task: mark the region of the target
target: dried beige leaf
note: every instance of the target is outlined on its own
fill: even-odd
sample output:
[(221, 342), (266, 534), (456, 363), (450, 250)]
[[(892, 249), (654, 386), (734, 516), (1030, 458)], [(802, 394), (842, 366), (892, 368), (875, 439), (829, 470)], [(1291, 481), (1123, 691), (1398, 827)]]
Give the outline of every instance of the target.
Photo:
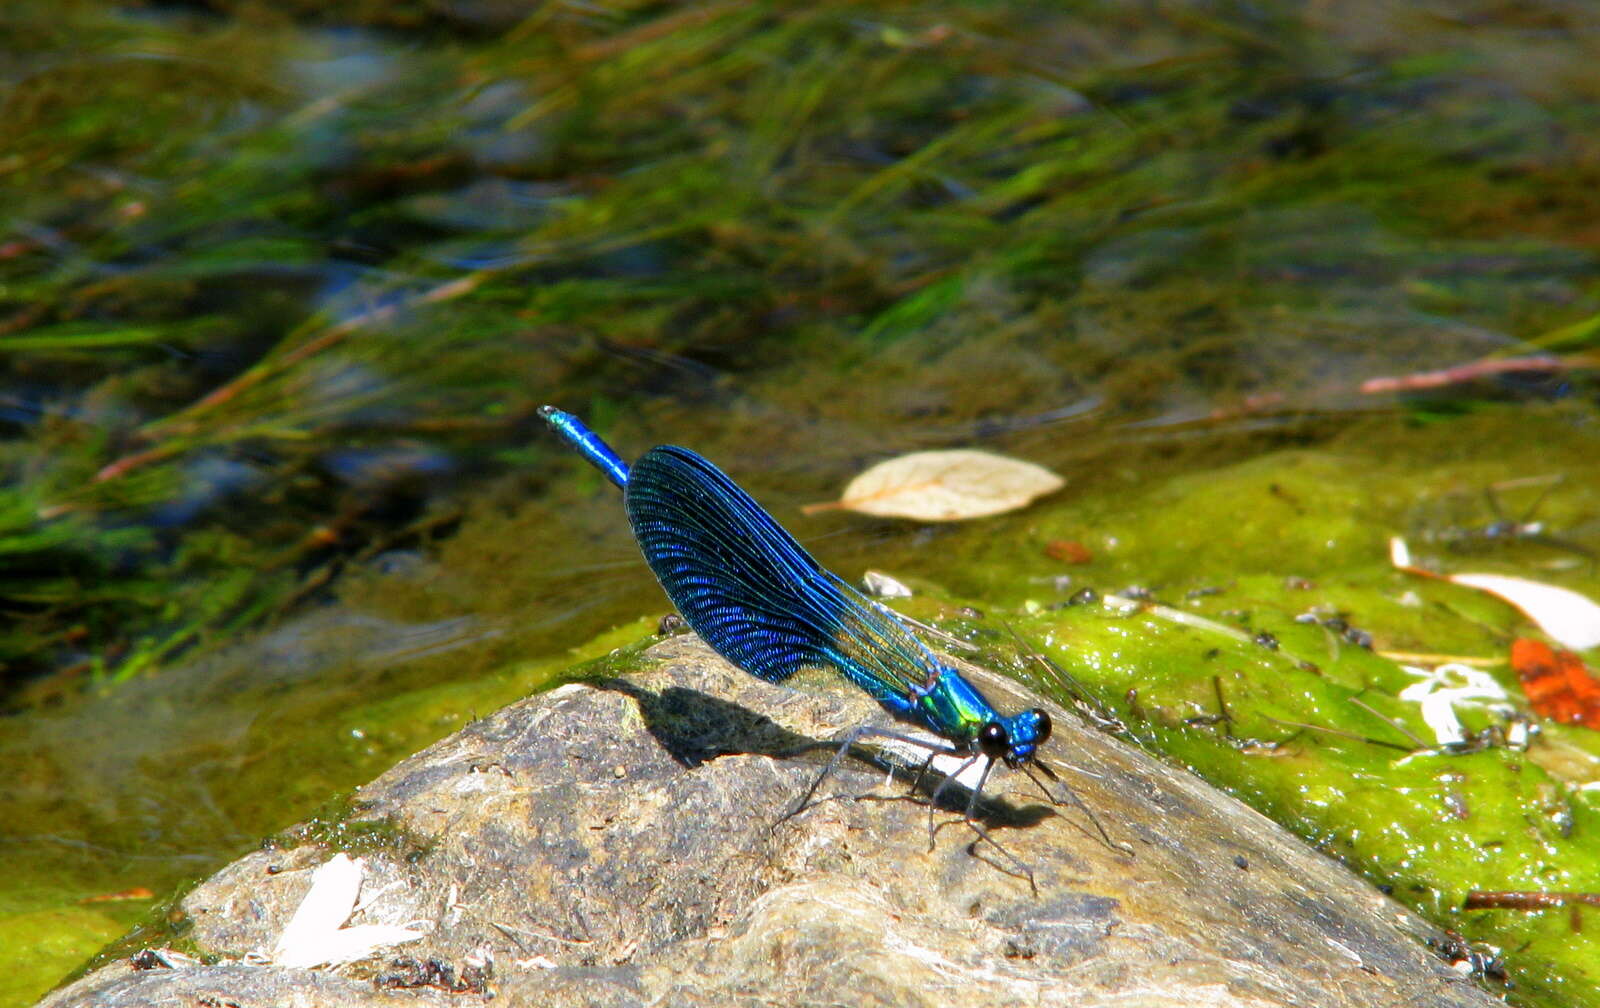
[(806, 508), (807, 512), (840, 508), (878, 516), (907, 518), (924, 521), (957, 521), (1013, 511), (1065, 485), (1060, 477), (1038, 465), (978, 450), (950, 450), (912, 453), (882, 462), (863, 472), (850, 482), (839, 501)]

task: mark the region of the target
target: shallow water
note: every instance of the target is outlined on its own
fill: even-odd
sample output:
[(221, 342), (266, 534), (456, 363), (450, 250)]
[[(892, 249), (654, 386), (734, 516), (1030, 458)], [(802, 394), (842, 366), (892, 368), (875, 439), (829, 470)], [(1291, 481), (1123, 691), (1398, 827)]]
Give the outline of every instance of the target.
[[(547, 8), (523, 24), (349, 27), (84, 5), (7, 13), (15, 143), (0, 268), (6, 362), (7, 663), (30, 673), (0, 734), (0, 847), (12, 871), (0, 891), (0, 942), (23, 1004), (179, 887), (474, 715), (547, 683), (573, 660), (639, 637), (667, 607), (632, 546), (614, 492), (541, 429), (532, 411), (547, 400), (581, 414), (629, 457), (660, 441), (690, 445), (717, 462), (842, 575), (877, 567), (1000, 616), (1036, 616), (1080, 587), (1149, 586), (1165, 599), (1199, 588), (1310, 579), (1394, 649), (1501, 656), (1518, 619), (1496, 602), (1454, 597), (1424, 618), (1390, 606), (1384, 540), (1403, 532), (1450, 565), (1487, 565), (1595, 591), (1584, 553), (1536, 541), (1445, 546), (1446, 533), (1494, 521), (1484, 487), (1537, 476), (1499, 495), (1511, 517), (1542, 521), (1567, 545), (1600, 550), (1594, 357), (1600, 307), (1591, 160), (1596, 91), (1591, 31), (1559, 8), (1438, 12), (1164, 9), (1158, 18), (1110, 5), (1059, 15), (1030, 8), (721, 7), (641, 12)], [(935, 447), (984, 447), (1051, 466), (1068, 487), (1020, 515), (935, 527), (801, 510), (880, 458)], [(1543, 352), (1549, 368), (1387, 388), (1374, 381)], [(1383, 859), (1317, 836), (1378, 877)], [(1064, 565), (1049, 548), (1079, 542), (1092, 561)]]

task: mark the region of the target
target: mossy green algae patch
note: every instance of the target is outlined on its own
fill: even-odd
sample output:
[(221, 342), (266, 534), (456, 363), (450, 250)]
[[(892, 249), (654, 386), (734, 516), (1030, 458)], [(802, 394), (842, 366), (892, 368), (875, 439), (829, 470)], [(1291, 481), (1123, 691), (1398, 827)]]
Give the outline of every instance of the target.
[[(1528, 709), (1507, 660), (1512, 637), (1539, 633), (1519, 611), (1489, 595), (1392, 569), (1385, 544), (1432, 501), (1493, 475), (1564, 473), (1548, 500), (1558, 530), (1600, 496), (1593, 472), (1545, 454), (1537, 438), (1514, 444), (1500, 468), (1446, 459), (1428, 468), (1413, 457), (1421, 438), (1400, 435), (1389, 457), (1284, 451), (1109, 500), (1096, 494), (1036, 518), (1027, 540), (1036, 544), (1081, 528), (1095, 559), (1063, 570), (1067, 583), (1032, 576), (1027, 599), (1004, 618), (1126, 724), (1130, 734), (1247, 801), (1441, 924), (1507, 951), (1519, 1001), (1534, 1004), (1586, 1003), (1600, 995), (1600, 937), (1585, 923), (1592, 910), (1463, 911), (1469, 890), (1600, 891), (1600, 735), (1583, 727), (1540, 725), (1525, 749), (1495, 735), (1487, 746), (1448, 746), (1424, 714), (1420, 697), (1480, 675), (1504, 692), (1502, 698), (1462, 698), (1449, 706), (1465, 739), (1489, 730), (1516, 731), (1504, 714)], [(1421, 544), (1433, 559), (1451, 568), (1511, 571), (1600, 597), (1600, 585), (1584, 556), (1546, 543), (1507, 541), (1464, 552)], [(1115, 592), (1134, 582), (1153, 591), (1154, 601), (1067, 603), (1068, 594), (1088, 585)], [(1063, 682), (1024, 660), (1020, 674), (1060, 694)]]

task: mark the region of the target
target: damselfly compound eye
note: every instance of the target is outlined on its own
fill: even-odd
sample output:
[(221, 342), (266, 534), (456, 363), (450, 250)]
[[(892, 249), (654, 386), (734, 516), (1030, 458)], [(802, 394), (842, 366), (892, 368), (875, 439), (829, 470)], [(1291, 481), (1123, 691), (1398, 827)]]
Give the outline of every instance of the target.
[(979, 733), (977, 742), (979, 750), (990, 759), (1000, 759), (1006, 757), (1010, 748), (1010, 737), (1004, 726), (997, 722), (989, 722), (983, 726)]

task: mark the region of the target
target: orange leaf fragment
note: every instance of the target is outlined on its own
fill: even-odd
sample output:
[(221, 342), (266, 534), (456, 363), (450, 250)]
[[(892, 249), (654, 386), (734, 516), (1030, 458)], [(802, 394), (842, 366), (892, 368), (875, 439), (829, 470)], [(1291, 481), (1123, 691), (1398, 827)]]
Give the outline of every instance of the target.
[(1600, 728), (1600, 683), (1578, 655), (1564, 650), (1556, 650), (1537, 640), (1518, 638), (1512, 644), (1511, 663), (1535, 712), (1558, 722), (1582, 724), (1591, 728)]
[(1045, 554), (1051, 559), (1070, 565), (1079, 565), (1091, 563), (1093, 559), (1092, 551), (1082, 543), (1075, 540), (1054, 539), (1048, 542), (1044, 549)]
[(89, 904), (111, 902), (149, 900), (154, 898), (154, 893), (150, 888), (140, 886), (116, 892), (97, 894), (84, 897), (79, 900), (79, 904)]

